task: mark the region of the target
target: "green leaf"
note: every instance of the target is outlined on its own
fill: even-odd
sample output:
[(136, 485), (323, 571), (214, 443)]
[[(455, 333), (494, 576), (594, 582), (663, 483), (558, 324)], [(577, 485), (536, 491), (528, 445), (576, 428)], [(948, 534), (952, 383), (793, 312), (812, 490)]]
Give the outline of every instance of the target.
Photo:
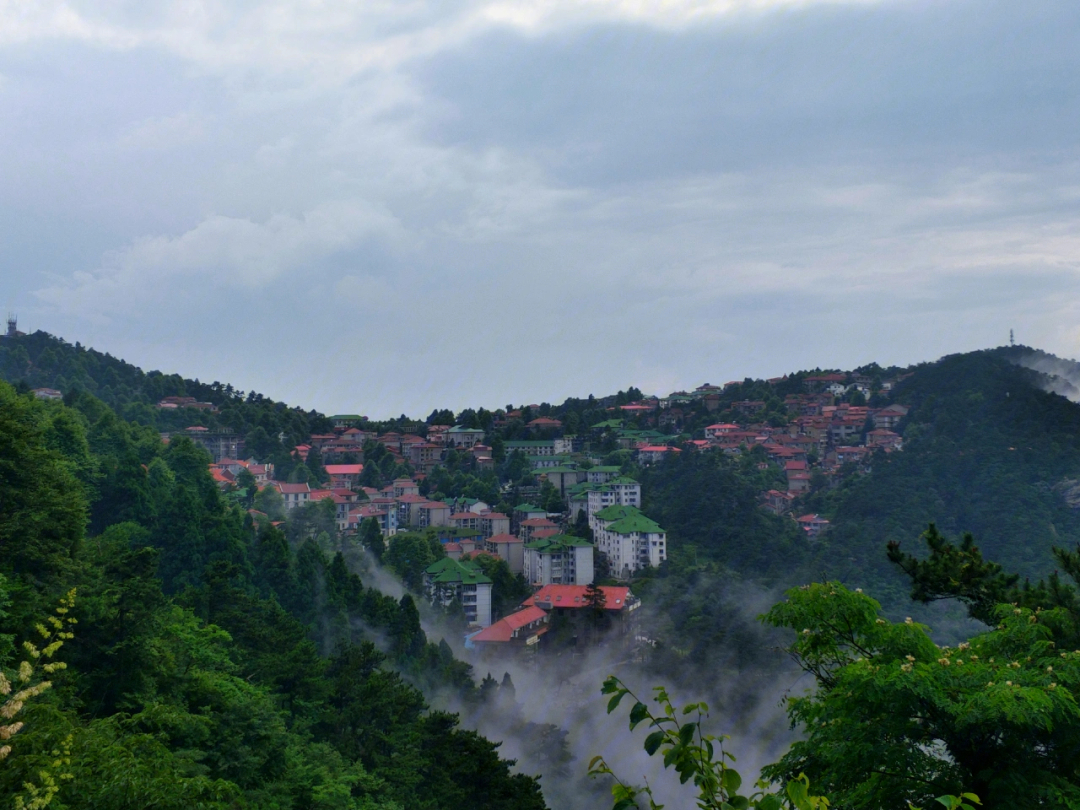
[(639, 701), (632, 708), (630, 714), (630, 730), (633, 730), (637, 724), (649, 718), (649, 711), (646, 705)]
[(742, 779), (738, 772), (732, 769), (725, 769), (722, 776), (721, 783), (723, 789), (731, 795), (737, 792), (742, 783)]
[(769, 794), (762, 797), (756, 804), (757, 810), (781, 810), (782, 804), (780, 798), (773, 794)]
[(697, 723), (691, 722), (683, 725), (679, 730), (678, 735), (680, 740), (684, 745), (689, 743), (693, 738), (694, 734), (697, 729)]
[(612, 713), (618, 706), (622, 699), (628, 692), (624, 690), (618, 690), (609, 701), (607, 709), (608, 714)]
[(733, 796), (729, 798), (729, 804), (736, 810), (747, 810), (750, 806), (749, 798), (742, 796)]
[(644, 749), (650, 756), (654, 755), (665, 739), (665, 733), (662, 731), (656, 731), (647, 736), (644, 742)]

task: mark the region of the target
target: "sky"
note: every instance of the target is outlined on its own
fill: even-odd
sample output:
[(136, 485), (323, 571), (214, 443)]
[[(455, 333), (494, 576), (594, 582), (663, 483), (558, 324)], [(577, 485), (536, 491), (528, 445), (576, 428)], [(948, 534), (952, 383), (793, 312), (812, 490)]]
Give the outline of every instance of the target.
[(654, 394), (807, 368), (912, 363), (1016, 340), (1069, 358), (1080, 355), (1080, 8), (1074, 0), (829, 0), (480, 0), (27, 2), (0, 0), (0, 306), (18, 315), (20, 329), (41, 329), (153, 369), (224, 382), (322, 412), (423, 416), (435, 408), (496, 407), (610, 393), (633, 385)]

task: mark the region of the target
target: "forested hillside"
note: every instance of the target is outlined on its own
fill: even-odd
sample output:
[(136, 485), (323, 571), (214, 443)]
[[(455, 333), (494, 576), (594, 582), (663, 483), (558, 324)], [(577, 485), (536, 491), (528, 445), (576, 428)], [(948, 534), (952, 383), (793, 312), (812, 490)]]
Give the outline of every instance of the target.
[[(538, 784), (499, 758), (496, 744), (458, 727), (455, 715), (429, 709), (421, 692), (404, 679), (453, 692), (463, 702), (484, 700), (467, 666), (455, 660), (446, 645), (427, 641), (411, 596), (395, 600), (363, 584), (346, 563), (349, 547), (327, 548), (318, 535), (293, 543), (269, 523), (257, 530), (244, 510), (227, 504), (211, 481), (204, 452), (183, 438), (164, 446), (155, 431), (120, 419), (104, 404), (87, 393), (71, 395), (68, 404), (38, 401), (0, 382), (0, 664), (22, 689), (4, 709), (20, 722), (4, 727), (0, 795), (54, 798), (56, 807), (83, 808), (436, 808), (544, 808)], [(370, 627), (385, 640), (383, 653), (358, 628)], [(37, 687), (43, 677), (54, 683), (46, 692)]]
[(822, 571), (851, 583), (871, 587), (887, 601), (906, 598), (906, 587), (884, 557), (885, 545), (896, 540), (911, 547), (930, 522), (951, 537), (970, 531), (987, 557), (1028, 578), (1044, 577), (1053, 567), (1052, 546), (1071, 548), (1080, 541), (1080, 511), (1072, 492), (1080, 477), (1080, 405), (1045, 389), (1062, 389), (1064, 382), (1018, 364), (1037, 356), (1031, 349), (1016, 347), (951, 356), (916, 367), (913, 374), (897, 387), (896, 400), (912, 407), (899, 429), (904, 438), (904, 451), (876, 457), (870, 474), (849, 479), (836, 490), (822, 492), (808, 499), (806, 509), (824, 513), (834, 521), (814, 564)]

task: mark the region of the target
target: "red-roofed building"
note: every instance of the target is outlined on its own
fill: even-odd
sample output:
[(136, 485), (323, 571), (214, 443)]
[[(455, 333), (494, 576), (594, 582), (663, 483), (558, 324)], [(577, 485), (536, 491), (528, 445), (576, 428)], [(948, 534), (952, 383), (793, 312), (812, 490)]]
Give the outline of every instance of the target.
[(740, 431), (740, 426), (732, 423), (719, 423), (706, 427), (704, 430), (705, 438), (712, 439), (736, 431)]
[(359, 478), (363, 470), (363, 464), (330, 464), (325, 466), (326, 471), (330, 476), (333, 488), (339, 488), (351, 490), (355, 488), (359, 485)]
[(519, 528), (519, 535), (526, 544), (536, 537), (536, 532), (542, 530), (553, 530), (551, 534), (557, 533), (557, 525), (547, 518), (534, 518), (521, 521)]
[(884, 429), (875, 429), (867, 433), (867, 446), (872, 447), (880, 447), (888, 449), (901, 449), (903, 442), (902, 437), (898, 434), (892, 431)]
[(469, 637), (467, 644), (483, 650), (493, 648), (500, 649), (535, 650), (542, 635), (546, 633), (548, 628), (549, 614), (543, 609), (536, 607), (525, 607)]
[(527, 427), (537, 429), (542, 429), (559, 430), (564, 426), (560, 420), (547, 417), (539, 417), (527, 423)]
[(775, 490), (769, 490), (764, 497), (764, 507), (769, 511), (777, 515), (783, 515), (789, 513), (795, 497), (792, 493)]
[(566, 621), (567, 625), (577, 629), (576, 636), (597, 640), (602, 637), (609, 637), (613, 634), (629, 642), (633, 641), (636, 612), (641, 603), (626, 586), (598, 586), (604, 598), (604, 624), (608, 625), (608, 630), (597, 633), (594, 622), (588, 620), (593, 608), (588, 601), (588, 587), (583, 585), (565, 585), (551, 584), (543, 587), (522, 603), (524, 607), (537, 607)]
[(637, 449), (637, 455), (638, 461), (643, 464), (649, 464), (659, 462), (669, 454), (682, 452), (677, 448), (654, 445), (647, 445)]
[(830, 522), (816, 514), (807, 514), (798, 518), (797, 521), (801, 528), (806, 532), (808, 539), (815, 540), (828, 529)]
[[(589, 607), (585, 597), (589, 586), (581, 585), (570, 585), (550, 584), (541, 588), (523, 602), (524, 606), (537, 606), (546, 610), (559, 609), (579, 609)], [(605, 598), (604, 608), (608, 611), (634, 611), (640, 606), (640, 601), (633, 595), (628, 586), (598, 586)]]

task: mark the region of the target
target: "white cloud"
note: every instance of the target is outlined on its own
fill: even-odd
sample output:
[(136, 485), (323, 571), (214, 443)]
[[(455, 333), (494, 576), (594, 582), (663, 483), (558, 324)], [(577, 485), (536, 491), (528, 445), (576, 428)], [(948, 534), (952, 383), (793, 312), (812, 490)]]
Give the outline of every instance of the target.
[(322, 261), (326, 256), (372, 239), (391, 243), (401, 238), (401, 224), (387, 212), (369, 204), (351, 202), (324, 204), (300, 216), (277, 214), (260, 223), (246, 219), (214, 215), (177, 237), (161, 236), (143, 237), (108, 256), (103, 266), (94, 272), (75, 272), (72, 283), (59, 283), (36, 292), (40, 299), (67, 314), (90, 312), (100, 317), (121, 314), (140, 316), (139, 304), (165, 305), (174, 291), (212, 283), (225, 288), (255, 290), (277, 284), (292, 276), (286, 288), (296, 289), (306, 263)]

